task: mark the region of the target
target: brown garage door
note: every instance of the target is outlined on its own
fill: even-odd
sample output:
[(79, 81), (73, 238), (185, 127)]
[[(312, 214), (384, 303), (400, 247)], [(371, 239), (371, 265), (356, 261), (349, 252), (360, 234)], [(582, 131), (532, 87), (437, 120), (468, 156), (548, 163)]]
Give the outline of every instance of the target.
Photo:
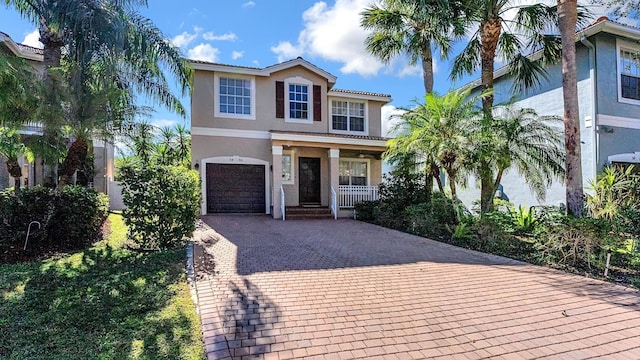
[(265, 165), (212, 164), (207, 164), (206, 174), (207, 188), (207, 213), (265, 213)]

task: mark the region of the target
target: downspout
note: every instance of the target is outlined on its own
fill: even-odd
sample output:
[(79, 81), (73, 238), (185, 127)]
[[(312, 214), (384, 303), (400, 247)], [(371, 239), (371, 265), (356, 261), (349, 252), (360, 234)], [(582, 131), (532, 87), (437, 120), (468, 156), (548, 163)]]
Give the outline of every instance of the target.
[(599, 138), (597, 116), (598, 99), (597, 94), (596, 60), (595, 47), (586, 37), (583, 33), (580, 38), (580, 42), (589, 49), (589, 61), (591, 85), (591, 100), (592, 104), (591, 108), (592, 126), (592, 147), (594, 152), (593, 161), (593, 172), (592, 174), (594, 181), (597, 175), (600, 153)]

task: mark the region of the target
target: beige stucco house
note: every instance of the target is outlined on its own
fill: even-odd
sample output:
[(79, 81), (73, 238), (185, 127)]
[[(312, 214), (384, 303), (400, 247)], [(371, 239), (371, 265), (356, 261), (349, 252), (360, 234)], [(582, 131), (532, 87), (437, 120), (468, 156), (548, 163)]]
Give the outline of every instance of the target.
[(382, 178), (382, 154), (386, 148), (386, 139), (381, 136), (381, 107), (392, 100), (389, 95), (358, 91), (334, 89), (337, 77), (300, 58), (263, 68), (256, 68), (192, 61), (195, 71), (191, 110), (192, 156), (194, 167), (201, 172), (203, 201), (201, 210), (203, 215), (211, 213), (242, 213), (247, 212), (271, 214), (275, 218), (285, 218), (287, 209), (304, 207), (330, 209), (333, 216), (352, 216), (354, 201), (377, 198), (377, 187)]

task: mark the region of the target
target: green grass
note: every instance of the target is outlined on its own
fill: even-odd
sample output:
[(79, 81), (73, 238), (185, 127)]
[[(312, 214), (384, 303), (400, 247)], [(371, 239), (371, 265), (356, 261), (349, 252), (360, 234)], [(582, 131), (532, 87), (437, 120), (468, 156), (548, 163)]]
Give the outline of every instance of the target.
[(132, 252), (123, 248), (127, 229), (120, 215), (112, 213), (109, 217), (112, 232), (107, 238), (86, 250), (56, 259), (10, 265), (0, 265), (0, 359), (202, 359), (204, 352), (199, 320), (192, 302), (184, 270), (185, 250), (174, 250), (145, 253)]

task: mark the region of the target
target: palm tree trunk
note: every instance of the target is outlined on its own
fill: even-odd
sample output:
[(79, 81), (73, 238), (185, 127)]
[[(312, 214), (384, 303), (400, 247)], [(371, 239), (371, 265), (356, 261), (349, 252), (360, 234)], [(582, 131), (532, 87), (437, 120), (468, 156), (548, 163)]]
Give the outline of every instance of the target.
[(16, 158), (10, 158), (12, 159), (7, 159), (6, 163), (7, 171), (14, 179), (14, 192), (17, 196), (20, 192), (21, 184), (22, 170)]
[(567, 209), (570, 214), (577, 216), (582, 216), (583, 208), (583, 193), (580, 139), (578, 98), (577, 93), (577, 75), (576, 64), (575, 31), (577, 19), (577, 0), (558, 0), (558, 11), (562, 45), (562, 74), (564, 109), (564, 127), (566, 158), (566, 176), (565, 180)]
[(72, 143), (68, 151), (60, 172), (60, 177), (57, 189), (61, 189), (69, 184), (71, 179), (78, 168), (85, 162), (88, 151), (88, 144), (85, 139), (79, 138)]
[(440, 170), (438, 166), (434, 163), (430, 163), (432, 164), (429, 164), (431, 176), (435, 179), (438, 186), (439, 191), (442, 193), (444, 192), (444, 186), (441, 179), (440, 174)]
[(423, 77), (425, 92), (427, 95), (433, 91), (434, 78), (433, 69), (433, 59), (431, 47), (431, 42), (428, 40), (425, 46), (421, 52), (422, 63)]
[(480, 171), (481, 194), (480, 203), (481, 213), (485, 213), (493, 210), (493, 199), (495, 195), (495, 191), (493, 177), (492, 172), (487, 162), (481, 161), (479, 165)]

